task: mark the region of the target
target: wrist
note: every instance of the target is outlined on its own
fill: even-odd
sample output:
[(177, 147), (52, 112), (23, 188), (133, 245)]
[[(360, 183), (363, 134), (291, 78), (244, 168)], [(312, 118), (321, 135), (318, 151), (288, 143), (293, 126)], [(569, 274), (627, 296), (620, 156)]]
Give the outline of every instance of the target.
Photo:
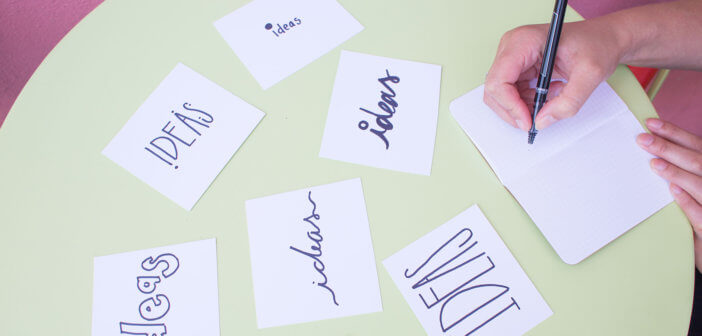
[(636, 29), (632, 29), (632, 25), (628, 16), (615, 13), (595, 19), (597, 22), (592, 23), (604, 29), (605, 33), (609, 35), (612, 41), (610, 49), (618, 64), (630, 64), (636, 57), (637, 46), (640, 45), (642, 37), (642, 31)]

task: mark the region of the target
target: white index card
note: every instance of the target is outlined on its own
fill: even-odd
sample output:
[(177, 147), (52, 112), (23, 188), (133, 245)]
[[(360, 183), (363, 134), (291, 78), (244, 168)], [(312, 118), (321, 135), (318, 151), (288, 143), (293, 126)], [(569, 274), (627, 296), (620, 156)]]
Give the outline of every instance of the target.
[(364, 29), (336, 0), (255, 0), (231, 13), (214, 23), (215, 27), (262, 87), (265, 90), (322, 56)]
[(363, 194), (360, 179), (354, 179), (246, 201), (246, 211), (249, 233), (257, 319), (259, 328), (278, 326), (382, 311), (375, 261)]
[(199, 241), (94, 258), (93, 309), (92, 336), (112, 335), (181, 335), (219, 336), (219, 315), (216, 244), (215, 238)]
[(423, 175), (430, 175), (433, 157), (437, 123), (441, 76), (441, 67), (437, 65), (395, 59), (347, 51), (343, 51), (339, 63), (320, 152), (321, 157), (370, 166)]
[(468, 209), (384, 261), (384, 265), (428, 335), (467, 336), (487, 335), (512, 336), (523, 334), (550, 316), (552, 312), (537, 290), (478, 207), (474, 205)]
[(179, 63), (138, 109), (103, 151), (104, 155), (185, 209), (190, 211), (263, 117), (262, 112), (184, 65)]

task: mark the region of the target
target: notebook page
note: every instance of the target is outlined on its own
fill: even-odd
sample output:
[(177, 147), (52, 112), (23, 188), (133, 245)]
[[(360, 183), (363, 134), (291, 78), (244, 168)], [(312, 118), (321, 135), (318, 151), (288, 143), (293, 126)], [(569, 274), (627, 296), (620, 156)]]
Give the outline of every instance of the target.
[(458, 98), (451, 103), (450, 109), (454, 117), (479, 150), (495, 172), (503, 185), (509, 185), (509, 181), (516, 179), (530, 169), (592, 131), (619, 113), (628, 112), (627, 107), (606, 82), (598, 87), (577, 115), (571, 118), (560, 121), (537, 135), (535, 145), (528, 145), (527, 140), (527, 132), (514, 128), (499, 118), (483, 101), (484, 86), (479, 87)]
[(578, 263), (659, 210), (673, 200), (667, 190), (667, 183), (651, 171), (648, 163), (652, 156), (638, 147), (635, 142), (635, 136), (644, 131), (632, 113), (622, 113), (581, 139), (531, 169), (507, 187), (513, 194), (563, 260), (570, 264)]

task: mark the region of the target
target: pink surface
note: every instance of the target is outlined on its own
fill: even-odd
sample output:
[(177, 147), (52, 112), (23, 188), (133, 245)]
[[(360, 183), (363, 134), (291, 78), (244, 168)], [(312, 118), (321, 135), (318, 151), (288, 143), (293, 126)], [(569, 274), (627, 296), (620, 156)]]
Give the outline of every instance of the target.
[(0, 127), (21, 90), (41, 62), (66, 33), (86, 15), (104, 0), (0, 0)]
[[(66, 33), (86, 15), (104, 0), (0, 0), (0, 57), (0, 127), (21, 90), (41, 62)], [(653, 103), (662, 118), (673, 122), (690, 131), (702, 136), (702, 112), (698, 106), (702, 106), (702, 73), (679, 71), (673, 71)], [(570, 5), (586, 18), (596, 17), (614, 11), (645, 4), (666, 1), (664, 0), (571, 0)]]
[(672, 70), (654, 100), (653, 103), (662, 119), (669, 121), (690, 132), (702, 136), (702, 72), (676, 70)]

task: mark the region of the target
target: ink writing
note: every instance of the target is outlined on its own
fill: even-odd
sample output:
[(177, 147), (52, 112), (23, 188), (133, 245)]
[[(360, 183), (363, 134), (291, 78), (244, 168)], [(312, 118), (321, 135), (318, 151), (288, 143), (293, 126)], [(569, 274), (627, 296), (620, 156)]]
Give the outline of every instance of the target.
[[(379, 129), (370, 128), (369, 132), (374, 134), (383, 141), (386, 150), (388, 150), (390, 146), (389, 140), (385, 134), (388, 130), (393, 130), (393, 125), (390, 120), (396, 112), (396, 110), (399, 104), (396, 99), (396, 93), (390, 84), (398, 84), (400, 81), (400, 77), (391, 75), (386, 68), (386, 76), (378, 79), (378, 81), (383, 87), (380, 92), (380, 100), (377, 105), (381, 112), (375, 112), (361, 107), (360, 110), (374, 117), (376, 124), (379, 128)], [(364, 131), (369, 129), (370, 125), (368, 121), (363, 120), (358, 123), (358, 128)]]
[(311, 282), (316, 285), (326, 290), (330, 293), (332, 301), (336, 306), (340, 306), (336, 299), (335, 293), (332, 288), (329, 287), (327, 277), (324, 272), (325, 270), (325, 265), (321, 259), (323, 254), (321, 242), (323, 241), (321, 230), (318, 224), (321, 217), (316, 213), (317, 207), (311, 196), (311, 190), (308, 194), (308, 199), (312, 206), (312, 210), (310, 215), (302, 220), (312, 228), (305, 235), (313, 242), (310, 246), (310, 252), (299, 249), (291, 245), (289, 248), (294, 251), (306, 257), (310, 258), (313, 262), (313, 266), (316, 271), (321, 277), (322, 281)]
[(299, 18), (295, 17), (294, 19), (289, 21), (290, 22), (283, 24), (281, 27), (281, 24), (277, 24), (277, 29), (273, 29), (275, 28), (272, 23), (267, 23), (264, 27), (265, 29), (271, 31), (277, 38), (293, 28), (302, 24), (302, 20)]
[(432, 253), (429, 257), (412, 272), (407, 268), (404, 273), (404, 277), (414, 282), (412, 288), (428, 310), (440, 306), (438, 317), (438, 323), (444, 333), (456, 327), (460, 329), (461, 334), (471, 335), (510, 309), (520, 310), (518, 303), (509, 293), (510, 288), (501, 284), (482, 282), (481, 278), (497, 267), (487, 254), (479, 249), (477, 240), (470, 229), (463, 228)]
[(170, 253), (164, 253), (155, 258), (149, 257), (143, 260), (141, 264), (141, 269), (147, 273), (136, 277), (136, 286), (139, 292), (144, 295), (149, 296), (139, 304), (138, 309), (139, 315), (144, 320), (134, 323), (120, 322), (120, 334), (147, 336), (162, 336), (167, 334), (166, 323), (157, 323), (167, 315), (170, 310), (170, 301), (165, 294), (155, 293), (158, 285), (175, 274), (179, 267), (179, 261), (177, 257)]
[(152, 139), (144, 148), (145, 150), (164, 163), (177, 169), (180, 167), (177, 164), (179, 149), (190, 148), (196, 141), (198, 137), (202, 136), (206, 129), (209, 129), (214, 119), (212, 115), (202, 110), (194, 108), (187, 102), (182, 105), (183, 110), (177, 112), (174, 110), (170, 111), (174, 118), (166, 122), (158, 136)]

